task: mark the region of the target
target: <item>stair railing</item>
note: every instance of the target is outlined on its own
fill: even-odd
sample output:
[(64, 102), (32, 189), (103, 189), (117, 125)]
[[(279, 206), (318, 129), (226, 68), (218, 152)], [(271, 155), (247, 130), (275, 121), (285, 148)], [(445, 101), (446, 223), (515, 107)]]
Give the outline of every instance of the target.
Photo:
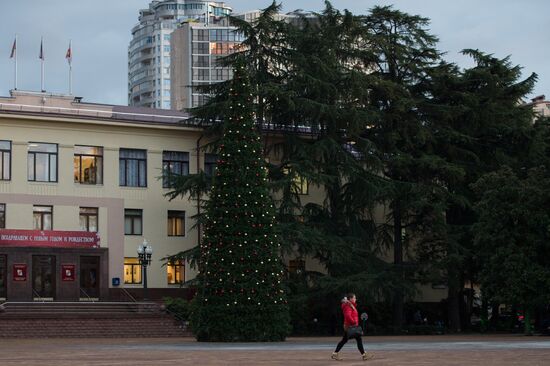
[(95, 302), (83, 288), (80, 288), (81, 293), (83, 293), (88, 299), (88, 300), (92, 302), (92, 303)]
[(33, 295), (34, 295), (36, 299), (37, 297), (39, 301), (44, 303), (45, 302), (44, 298), (42, 298), (40, 294), (33, 288), (32, 287)]
[(124, 288), (122, 287), (120, 288), (122, 291), (132, 302), (137, 303), (137, 300)]

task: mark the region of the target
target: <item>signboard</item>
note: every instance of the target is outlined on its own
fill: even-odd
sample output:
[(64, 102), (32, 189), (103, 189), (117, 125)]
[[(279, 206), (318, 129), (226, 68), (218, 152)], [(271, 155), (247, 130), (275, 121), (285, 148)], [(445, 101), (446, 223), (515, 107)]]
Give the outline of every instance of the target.
[(13, 264), (13, 281), (26, 281), (27, 279), (27, 264)]
[(99, 233), (80, 231), (56, 231), (22, 230), (0, 229), (0, 246), (5, 247), (53, 247), (76, 248), (99, 248), (100, 244)]
[(75, 265), (73, 264), (63, 264), (61, 265), (62, 277), (62, 281), (75, 281)]

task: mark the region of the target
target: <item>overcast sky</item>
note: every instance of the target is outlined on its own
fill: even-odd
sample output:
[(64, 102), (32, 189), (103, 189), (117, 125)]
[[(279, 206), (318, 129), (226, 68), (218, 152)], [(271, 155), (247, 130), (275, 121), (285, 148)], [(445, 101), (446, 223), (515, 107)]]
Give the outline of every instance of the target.
[[(139, 9), (148, 7), (149, 0), (2, 0), (0, 16), (0, 95), (6, 96), (13, 87), (13, 63), (9, 56), (14, 35), (18, 33), (19, 89), (40, 90), (40, 63), (38, 58), (41, 35), (45, 41), (45, 86), (47, 91), (63, 93), (68, 92), (68, 68), (64, 56), (70, 39), (73, 43), (73, 94), (83, 97), (89, 102), (127, 105), (127, 47), (131, 37), (130, 30), (137, 22)], [(431, 32), (440, 38), (439, 49), (448, 52), (446, 58), (463, 66), (471, 65), (467, 59), (459, 55), (459, 51), (465, 48), (477, 48), (500, 57), (511, 55), (513, 63), (523, 66), (525, 75), (534, 71), (540, 76), (533, 95), (545, 94), (550, 98), (550, 45), (547, 38), (550, 33), (550, 1), (543, 0), (332, 0), (333, 5), (340, 9), (346, 8), (357, 14), (366, 13), (372, 6), (393, 4), (397, 9), (431, 18)], [(285, 12), (297, 9), (320, 11), (324, 6), (323, 0), (293, 0), (283, 2)], [(267, 7), (269, 0), (227, 0), (236, 12)]]

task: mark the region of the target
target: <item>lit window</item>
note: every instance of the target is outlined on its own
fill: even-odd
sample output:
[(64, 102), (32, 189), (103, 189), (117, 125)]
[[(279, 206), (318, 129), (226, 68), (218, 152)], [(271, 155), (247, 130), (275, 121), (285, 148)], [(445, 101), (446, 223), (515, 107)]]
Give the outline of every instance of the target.
[(28, 181), (49, 182), (57, 182), (57, 162), (58, 148), (57, 144), (37, 143), (30, 142), (28, 146)]
[(295, 259), (289, 261), (288, 270), (289, 273), (299, 274), (305, 271), (305, 261), (302, 259)]
[(75, 146), (74, 159), (74, 179), (75, 183), (88, 184), (103, 184), (103, 147), (81, 146)]
[(283, 172), (286, 176), (290, 173), (294, 175), (292, 175), (291, 187), (291, 191), (295, 194), (304, 195), (308, 195), (309, 188), (309, 184), (306, 178), (305, 178), (301, 176), (297, 173), (287, 168), (283, 168)]
[(11, 180), (11, 141), (0, 140), (0, 180)]
[(167, 283), (170, 284), (180, 284), (184, 283), (185, 279), (185, 267), (182, 261), (178, 261), (174, 262), (169, 262), (167, 265)]
[(53, 206), (44, 206), (34, 205), (33, 208), (33, 228), (36, 230), (52, 230), (53, 224)]
[(124, 284), (140, 284), (142, 281), (141, 270), (141, 266), (139, 263), (139, 259), (137, 258), (126, 257), (124, 260)]
[(143, 221), (142, 223), (143, 210), (139, 209), (125, 209), (125, 235), (142, 235), (142, 231)]
[(94, 232), (98, 232), (98, 208), (80, 207), (80, 229), (83, 231)]
[(173, 211), (168, 211), (167, 234), (169, 236), (185, 236), (185, 211)]

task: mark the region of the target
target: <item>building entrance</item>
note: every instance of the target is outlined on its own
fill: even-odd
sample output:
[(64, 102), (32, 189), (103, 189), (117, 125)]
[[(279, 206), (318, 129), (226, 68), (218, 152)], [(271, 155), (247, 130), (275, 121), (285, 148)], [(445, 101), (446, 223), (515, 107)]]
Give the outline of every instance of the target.
[(7, 296), (7, 263), (6, 256), (4, 255), (0, 255), (0, 299), (5, 299)]
[(80, 296), (86, 298), (100, 298), (100, 281), (99, 277), (100, 273), (100, 256), (80, 256), (80, 286), (81, 292)]
[(38, 300), (49, 299), (54, 300), (56, 291), (55, 290), (56, 275), (55, 268), (55, 256), (43, 255), (34, 255), (32, 258), (32, 273), (33, 299)]

